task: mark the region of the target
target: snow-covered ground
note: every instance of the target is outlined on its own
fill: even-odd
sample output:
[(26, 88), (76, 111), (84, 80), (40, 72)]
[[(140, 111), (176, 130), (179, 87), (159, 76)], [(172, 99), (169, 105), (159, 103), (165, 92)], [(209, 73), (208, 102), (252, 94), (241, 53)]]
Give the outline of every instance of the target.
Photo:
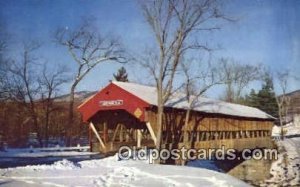
[[(266, 186), (300, 186), (300, 131), (300, 127), (295, 126), (292, 123), (285, 126), (284, 129), (286, 131), (286, 135), (291, 137), (286, 139), (277, 141), (278, 150), (279, 150), (278, 160), (272, 163), (270, 172), (272, 176), (270, 179), (266, 180)], [(272, 134), (275, 135), (279, 134), (281, 128), (275, 127)]]
[[(300, 186), (300, 128), (298, 124), (298, 126), (293, 123), (289, 123), (283, 127), (283, 132), (284, 130), (286, 136), (283, 140), (277, 139), (277, 144), (279, 153), (278, 158), (275, 162), (273, 162), (271, 167), (270, 174), (273, 176), (267, 180), (265, 185), (270, 186)], [(277, 126), (274, 126), (272, 132), (272, 137), (280, 137), (281, 128)]]
[[(118, 160), (117, 156), (113, 156), (107, 158), (74, 162), (65, 159), (56, 162), (50, 165), (30, 165), (23, 167), (0, 169), (0, 186), (55, 186), (59, 187), (68, 186), (223, 186), (247, 186), (249, 185), (229, 175), (211, 170), (219, 170), (211, 163), (196, 162), (189, 164), (192, 166), (199, 165), (203, 168), (197, 168), (182, 166), (154, 165), (150, 164), (146, 161), (122, 160)], [(292, 186), (290, 185), (300, 186), (300, 137), (294, 137), (292, 138), (286, 138), (282, 141), (277, 142), (279, 149), (279, 159), (273, 163), (270, 172), (272, 177), (265, 182), (264, 186)], [(6, 152), (0, 152), (0, 159), (13, 158), (24, 158), (73, 156), (88, 156), (95, 153), (72, 151), (54, 151), (47, 152), (37, 149), (33, 150), (29, 149), (24, 151), (24, 150), (11, 149)], [(287, 126), (289, 134), (297, 135), (299, 129)]]
[(78, 162), (76, 164), (67, 160), (58, 161), (51, 165), (42, 165), (21, 167), (4, 169), (0, 169), (0, 185), (5, 186), (55, 186), (59, 187), (68, 186), (218, 186), (222, 187), (227, 186), (248, 186), (246, 183), (228, 175), (210, 170), (206, 169), (188, 167), (184, 166), (174, 166), (149, 164), (145, 161), (123, 160), (117, 160), (117, 155), (103, 159), (93, 160)]
[[(294, 123), (291, 123), (287, 124), (283, 126), (283, 130), (285, 134), (285, 136), (295, 136), (299, 135), (300, 137), (300, 126), (296, 126)], [(274, 126), (272, 130), (272, 135), (273, 137), (277, 137), (280, 136), (281, 128), (280, 126)]]
[(268, 186), (300, 186), (300, 140), (299, 136), (294, 138), (285, 138), (284, 140), (280, 141), (277, 142), (279, 152), (278, 159), (277, 161), (273, 162), (271, 167), (270, 174), (273, 176), (269, 179), (265, 181)]

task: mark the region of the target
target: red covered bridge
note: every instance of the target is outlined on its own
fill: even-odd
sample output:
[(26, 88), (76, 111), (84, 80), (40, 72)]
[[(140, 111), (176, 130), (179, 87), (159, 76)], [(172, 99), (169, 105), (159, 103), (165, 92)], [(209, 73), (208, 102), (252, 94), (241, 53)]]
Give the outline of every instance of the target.
[[(258, 109), (241, 105), (234, 104), (206, 98), (200, 98), (196, 107), (192, 110), (190, 120), (187, 127), (184, 126), (185, 115), (188, 104), (183, 94), (178, 93), (172, 96), (165, 106), (163, 120), (163, 141), (165, 146), (179, 147), (183, 140), (183, 136), (188, 136), (189, 147), (200, 148), (217, 148), (223, 145), (229, 148), (234, 148), (238, 150), (245, 148), (266, 147), (270, 147), (272, 144), (270, 137), (274, 119), (273, 117)], [(89, 122), (90, 135), (90, 142), (92, 150), (104, 152), (115, 151), (122, 145), (151, 146), (155, 146), (157, 129), (156, 123), (157, 111), (157, 97), (156, 88), (132, 83), (116, 82), (112, 82), (78, 107), (78, 108), (85, 122)], [(183, 131), (187, 131), (189, 134), (184, 135)]]

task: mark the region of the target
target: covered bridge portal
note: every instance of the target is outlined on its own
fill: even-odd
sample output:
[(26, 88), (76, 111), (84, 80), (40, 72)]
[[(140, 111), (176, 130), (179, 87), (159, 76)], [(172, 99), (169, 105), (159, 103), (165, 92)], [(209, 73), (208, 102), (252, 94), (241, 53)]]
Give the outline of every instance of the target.
[[(178, 93), (172, 96), (165, 106), (163, 120), (163, 137), (162, 141), (164, 146), (173, 147), (179, 147), (183, 145), (183, 138), (185, 141), (185, 146), (196, 148), (218, 148), (223, 145), (227, 148), (233, 148), (239, 150), (245, 148), (268, 147), (272, 147), (271, 134), (274, 118), (266, 113), (255, 108), (220, 101), (201, 97), (191, 113), (190, 120), (186, 128), (184, 125), (185, 121), (186, 109), (188, 104), (183, 94)], [(148, 146), (155, 146), (157, 130), (156, 122), (157, 114), (157, 99), (156, 88), (132, 83), (116, 82), (113, 81), (103, 89), (80, 105), (78, 108), (85, 122), (89, 122), (89, 132), (91, 150), (105, 152), (117, 151), (119, 147), (123, 145)], [(186, 142), (189, 142), (187, 146)]]

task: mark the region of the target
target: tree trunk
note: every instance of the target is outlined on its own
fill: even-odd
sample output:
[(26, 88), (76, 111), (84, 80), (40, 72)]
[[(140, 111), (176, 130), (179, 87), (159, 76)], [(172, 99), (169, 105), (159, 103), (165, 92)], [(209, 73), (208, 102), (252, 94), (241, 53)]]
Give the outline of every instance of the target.
[[(190, 148), (191, 142), (190, 144), (188, 130), (188, 126), (190, 118), (190, 113), (191, 111), (190, 106), (186, 113), (185, 118), (185, 120), (183, 132), (183, 146), (186, 148)], [(180, 165), (184, 166), (186, 164), (186, 160), (181, 159), (180, 161)]]
[(34, 126), (35, 132), (36, 130), (38, 140), (41, 148), (42, 147), (43, 147), (42, 137), (40, 131), (37, 118), (36, 114), (33, 112), (32, 111), (33, 114), (32, 115)]
[(71, 140), (72, 132), (71, 132), (73, 125), (74, 119), (73, 121), (74, 115), (74, 97), (76, 84), (73, 84), (70, 91), (69, 105), (69, 109), (68, 122), (65, 127), (66, 144), (67, 146), (71, 146)]
[[(159, 152), (161, 149), (162, 139), (163, 123), (162, 125), (163, 121), (163, 105), (161, 104), (158, 105), (157, 118), (157, 135), (156, 148)], [(158, 158), (155, 162), (155, 163), (160, 164), (160, 158)]]
[(191, 109), (188, 109), (186, 113), (185, 120), (184, 129), (184, 133), (183, 140), (184, 146), (188, 146), (189, 139), (188, 138), (188, 126), (190, 118), (190, 115)]
[(48, 99), (47, 104), (46, 112), (45, 123), (45, 147), (48, 147), (49, 137), (49, 103), (50, 105), (49, 101), (50, 102)]
[[(158, 95), (158, 101), (157, 99), (158, 104), (157, 113), (157, 138), (156, 145), (155, 145), (157, 150), (160, 151), (161, 149), (162, 140), (163, 122), (163, 115), (164, 109), (163, 96), (162, 83), (163, 82), (159, 81), (157, 91)], [(155, 162), (155, 163), (160, 164), (160, 158), (158, 158)]]

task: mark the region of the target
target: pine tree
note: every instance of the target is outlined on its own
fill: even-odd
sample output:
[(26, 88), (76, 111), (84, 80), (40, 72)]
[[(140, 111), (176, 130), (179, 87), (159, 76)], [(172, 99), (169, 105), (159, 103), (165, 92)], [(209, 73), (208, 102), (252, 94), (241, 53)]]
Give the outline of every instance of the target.
[(252, 90), (251, 88), (250, 94), (245, 96), (245, 103), (246, 105), (254, 107), (259, 108), (258, 95), (253, 88)]
[(265, 78), (265, 82), (262, 87), (262, 89), (258, 92), (257, 96), (258, 98), (259, 108), (262, 110), (275, 117), (278, 117), (278, 106), (276, 100), (276, 96), (274, 90), (273, 81), (272, 79), (268, 74)]
[(250, 106), (258, 108), (274, 117), (278, 117), (278, 107), (276, 101), (276, 96), (274, 91), (273, 82), (272, 78), (268, 75), (266, 75), (264, 80), (264, 84), (262, 86), (261, 90), (258, 91), (258, 93), (254, 92), (256, 91), (252, 89), (249, 95), (246, 96), (246, 101), (245, 103)]
[(118, 70), (117, 74), (113, 74), (115, 80), (117, 81), (124, 82), (128, 82), (128, 75), (125, 68), (123, 67), (122, 67)]

